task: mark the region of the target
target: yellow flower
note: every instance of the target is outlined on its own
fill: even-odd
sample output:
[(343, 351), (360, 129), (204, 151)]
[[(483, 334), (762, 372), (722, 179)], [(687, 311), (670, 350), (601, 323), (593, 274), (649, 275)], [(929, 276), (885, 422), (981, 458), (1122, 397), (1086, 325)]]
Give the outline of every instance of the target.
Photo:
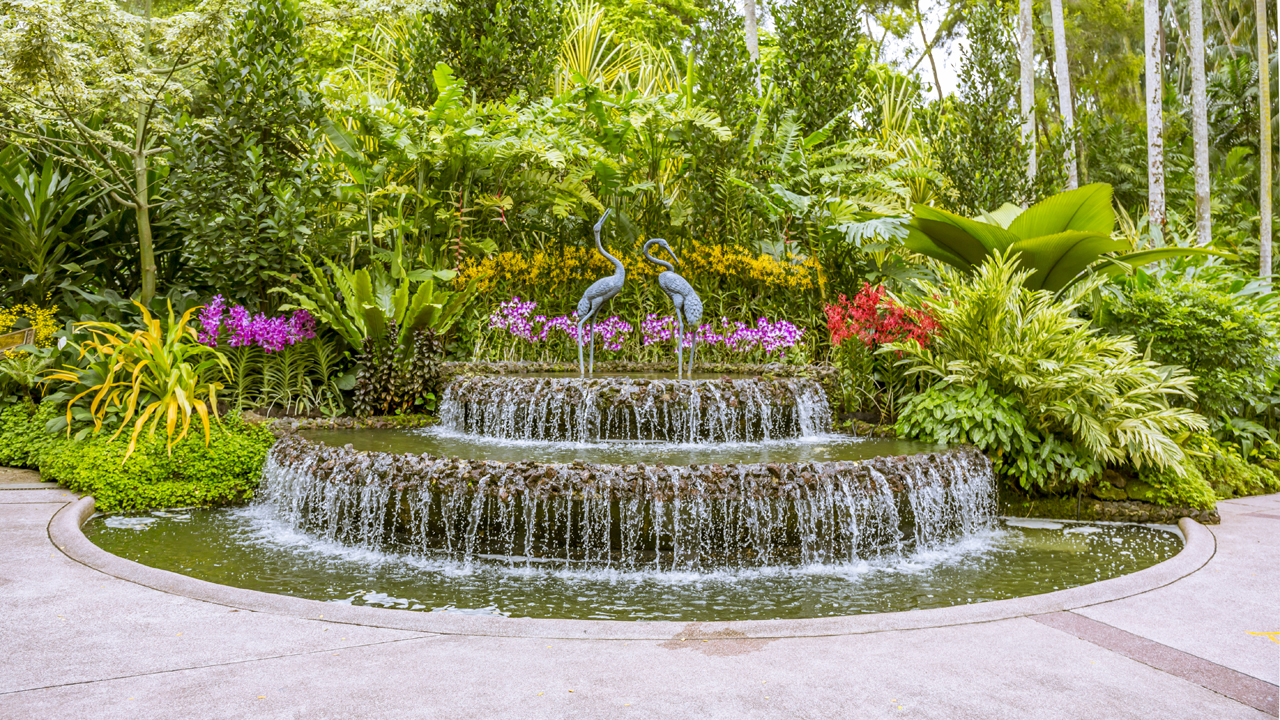
[[(39, 347), (49, 347), (51, 337), (58, 330), (57, 315), (57, 305), (51, 305), (47, 308), (41, 308), (33, 302), (14, 306), (7, 309), (0, 309), (0, 334), (7, 332), (22, 319), (26, 319), (30, 327), (35, 330), (35, 345)], [(12, 351), (7, 351), (5, 356), (18, 355)]]

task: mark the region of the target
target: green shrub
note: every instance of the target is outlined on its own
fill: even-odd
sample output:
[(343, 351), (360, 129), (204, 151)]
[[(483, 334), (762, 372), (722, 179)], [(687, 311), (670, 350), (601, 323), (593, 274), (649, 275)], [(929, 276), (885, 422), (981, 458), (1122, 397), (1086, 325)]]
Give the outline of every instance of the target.
[(1238, 448), (1230, 444), (1221, 443), (1211, 437), (1195, 434), (1184, 444), (1191, 458), (1206, 482), (1218, 498), (1225, 499), (1234, 497), (1265, 494), (1280, 491), (1280, 479), (1267, 467), (1246, 462)]
[(202, 437), (189, 437), (175, 444), (170, 455), (163, 439), (141, 438), (134, 453), (126, 459), (127, 443), (111, 440), (102, 435), (62, 444), (40, 458), (40, 472), (45, 479), (58, 481), (73, 491), (94, 496), (98, 510), (106, 512), (157, 508), (219, 505), (250, 500), (258, 483), (263, 462), (274, 438), (266, 428), (245, 423), (237, 418), (228, 418), (212, 428), (208, 447)]
[(950, 445), (968, 443), (988, 454), (998, 476), (1014, 481), (1025, 490), (1058, 491), (1085, 484), (1100, 471), (1099, 463), (1052, 434), (1040, 433), (1028, 428), (1027, 419), (1011, 398), (995, 394), (984, 382), (978, 381), (972, 386), (942, 383), (910, 397), (904, 405), (895, 428), (900, 436), (928, 442)]
[(9, 404), (0, 411), (0, 465), (16, 467), (38, 468), (40, 454), (66, 440), (64, 436), (45, 432), (45, 424), (61, 414), (53, 403), (46, 403), (38, 406), (27, 402)]
[(1213, 489), (1206, 480), (1195, 463), (1188, 463), (1182, 476), (1169, 469), (1160, 469), (1150, 468), (1139, 476), (1140, 480), (1152, 486), (1154, 490), (1151, 501), (1163, 506), (1208, 509), (1213, 508), (1217, 499)]
[(265, 427), (252, 425), (233, 415), (212, 426), (209, 446), (205, 445), (203, 436), (189, 436), (173, 445), (171, 456), (162, 437), (143, 437), (126, 461), (128, 443), (121, 439), (111, 441), (106, 433), (79, 440), (69, 439), (63, 432), (49, 434), (45, 429), (46, 423), (60, 415), (52, 403), (38, 406), (14, 404), (0, 410), (0, 464), (38, 469), (45, 480), (57, 481), (76, 492), (94, 496), (97, 508), (102, 511), (141, 510), (156, 508), (217, 505), (245, 501), (253, 497), (265, 457), (275, 438)]
[(1267, 374), (1263, 369), (1273, 366), (1280, 351), (1275, 329), (1262, 314), (1237, 298), (1217, 291), (1205, 283), (1192, 280), (1177, 280), (1168, 282), (1157, 282), (1131, 291), (1109, 307), (1106, 315), (1109, 325), (1136, 336), (1140, 347), (1149, 347), (1152, 358), (1161, 364), (1185, 366), (1195, 377), (1196, 405), (1202, 414), (1215, 418), (1237, 416), (1257, 397), (1267, 394)]
[(930, 308), (941, 328), (927, 348), (909, 340), (886, 346), (903, 354), (907, 372), (950, 386), (988, 389), (1026, 417), (1026, 426), (1046, 447), (1036, 448), (1046, 467), (1024, 474), (1024, 487), (1040, 478), (1083, 481), (1083, 474), (1061, 468), (1075, 466), (1088, 473), (1104, 465), (1140, 470), (1149, 466), (1182, 474), (1187, 459), (1175, 438), (1208, 427), (1204, 418), (1184, 408), (1169, 407), (1167, 397), (1189, 396), (1193, 379), (1179, 369), (1163, 368), (1143, 359), (1131, 338), (1104, 335), (1073, 313), (1081, 299), (1098, 287), (1099, 279), (1077, 283), (1061, 301), (1048, 292), (1028, 289), (1024, 283), (1030, 273), (1019, 271), (1014, 257), (996, 254), (967, 277), (955, 271), (943, 271), (950, 291), (924, 284), (923, 298), (937, 298)]

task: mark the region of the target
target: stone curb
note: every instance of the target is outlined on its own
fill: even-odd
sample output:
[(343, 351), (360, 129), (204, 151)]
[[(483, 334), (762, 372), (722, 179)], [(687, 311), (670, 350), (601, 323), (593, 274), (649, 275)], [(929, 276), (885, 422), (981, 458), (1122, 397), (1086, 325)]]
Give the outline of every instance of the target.
[(703, 622), (566, 620), (488, 617), (388, 609), (330, 603), (225, 586), (150, 567), (115, 556), (97, 547), (84, 536), (80, 526), (94, 514), (94, 498), (87, 496), (63, 506), (53, 517), (48, 526), (50, 540), (67, 556), (100, 572), (163, 592), (243, 610), (339, 623), (447, 635), (564, 639), (621, 640), (668, 640), (676, 637), (714, 634), (742, 639), (835, 636), (911, 630), (996, 621), (1076, 609), (1138, 595), (1172, 583), (1199, 570), (1215, 555), (1216, 541), (1210, 530), (1188, 518), (1178, 524), (1187, 543), (1174, 558), (1136, 573), (1096, 583), (1035, 596), (935, 609), (811, 619)]

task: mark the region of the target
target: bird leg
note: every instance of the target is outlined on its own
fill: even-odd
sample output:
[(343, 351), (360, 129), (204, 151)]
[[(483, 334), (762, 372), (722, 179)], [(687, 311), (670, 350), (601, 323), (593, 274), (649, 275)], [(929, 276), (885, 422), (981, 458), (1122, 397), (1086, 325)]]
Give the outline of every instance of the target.
[(578, 347), (580, 373), (580, 377), (585, 377), (585, 368), (583, 360), (583, 355), (581, 338), (583, 327), (589, 316), (585, 315), (578, 320), (576, 340)]
[(682, 353), (683, 349), (684, 327), (682, 314), (677, 308), (676, 317), (678, 324), (677, 353), (677, 379), (682, 379), (683, 365)]
[(594, 331), (596, 324), (593, 316), (589, 333), (590, 333), (590, 374), (594, 376)]
[(697, 337), (697, 329), (695, 328), (691, 337), (690, 356), (690, 360), (688, 368), (688, 376), (691, 381), (693, 378), (694, 354), (696, 349)]

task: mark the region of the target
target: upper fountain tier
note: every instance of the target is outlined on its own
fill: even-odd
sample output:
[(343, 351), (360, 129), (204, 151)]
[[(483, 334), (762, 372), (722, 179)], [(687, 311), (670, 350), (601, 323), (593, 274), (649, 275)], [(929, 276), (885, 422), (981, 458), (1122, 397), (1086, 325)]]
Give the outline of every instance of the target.
[(820, 435), (829, 429), (831, 415), (825, 392), (817, 381), (801, 377), (749, 377), (682, 380), (628, 376), (610, 376), (589, 378), (521, 375), (485, 375), (457, 377), (446, 389), (440, 408), (441, 425), (454, 431), (503, 439), (590, 442), (604, 440), (626, 440), (694, 443), (753, 442)]

